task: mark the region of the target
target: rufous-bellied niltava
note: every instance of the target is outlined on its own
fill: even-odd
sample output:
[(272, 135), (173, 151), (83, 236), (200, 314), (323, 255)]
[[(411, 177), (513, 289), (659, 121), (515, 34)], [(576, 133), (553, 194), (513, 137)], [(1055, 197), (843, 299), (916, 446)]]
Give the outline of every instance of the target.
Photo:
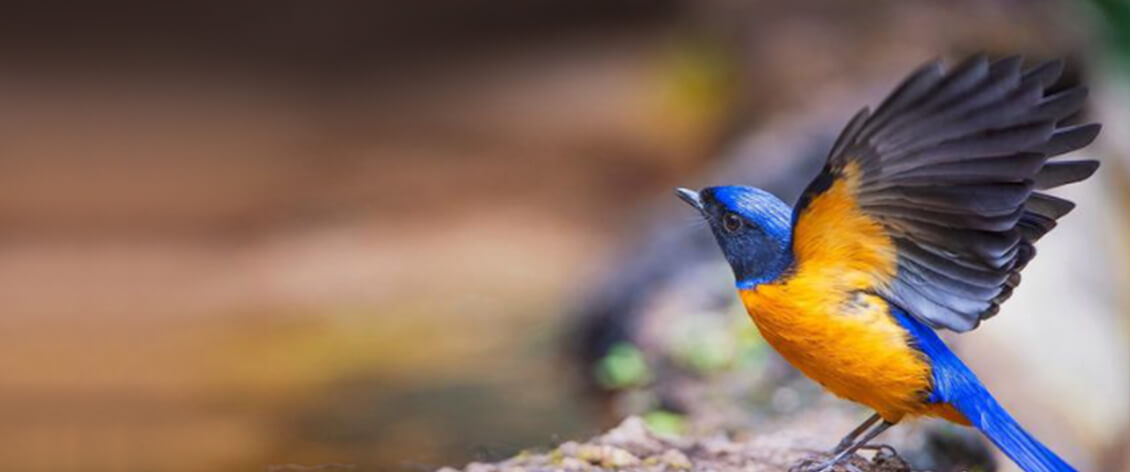
[(889, 427), (910, 417), (930, 416), (977, 428), (1025, 471), (1065, 471), (1073, 468), (1023, 429), (934, 330), (968, 331), (994, 315), (1020, 282), (1020, 272), (1035, 255), (1034, 246), (1075, 204), (1041, 191), (1089, 178), (1099, 166), (1095, 160), (1050, 160), (1091, 143), (1101, 129), (1098, 124), (1067, 125), (1063, 123), (1080, 109), (1087, 93), (1084, 88), (1069, 88), (1052, 94), (1047, 91), (1062, 73), (1062, 62), (1049, 62), (1024, 70), (1017, 56), (994, 61), (976, 55), (948, 71), (937, 61), (915, 71), (874, 110), (864, 108), (851, 119), (831, 149), (825, 166), (792, 209), (772, 194), (747, 186), (717, 186), (695, 191), (679, 188), (676, 194), (702, 213), (733, 271), (741, 300), (766, 341), (794, 366), (834, 394), (872, 408), (876, 413), (842, 440), (829, 460), (803, 463), (804, 470), (831, 470)]

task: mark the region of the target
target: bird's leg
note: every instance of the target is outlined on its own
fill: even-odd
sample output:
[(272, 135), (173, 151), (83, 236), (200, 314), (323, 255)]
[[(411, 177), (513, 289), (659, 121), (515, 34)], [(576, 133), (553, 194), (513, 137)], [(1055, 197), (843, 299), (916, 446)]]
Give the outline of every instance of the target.
[[(789, 472), (829, 472), (846, 459), (862, 448), (867, 447), (869, 442), (895, 424), (894, 422), (884, 421), (867, 432), (862, 439), (853, 443), (851, 442), (881, 418), (878, 414), (868, 418), (865, 422), (848, 434), (833, 453), (834, 457), (829, 460), (821, 462), (812, 458), (804, 460), (790, 468)], [(850, 444), (846, 447), (841, 447), (844, 442)], [(875, 447), (880, 448), (891, 446), (881, 445)], [(848, 463), (846, 468), (853, 469)]]
[(871, 430), (860, 440), (839, 453), (829, 461), (823, 464), (818, 470), (821, 472), (831, 471), (836, 465), (854, 454), (858, 449), (862, 447), (896, 423), (884, 421)]
[(838, 454), (848, 449), (853, 444), (856, 439), (878, 421), (881, 419), (879, 414), (875, 413), (846, 435), (833, 450), (833, 454)]

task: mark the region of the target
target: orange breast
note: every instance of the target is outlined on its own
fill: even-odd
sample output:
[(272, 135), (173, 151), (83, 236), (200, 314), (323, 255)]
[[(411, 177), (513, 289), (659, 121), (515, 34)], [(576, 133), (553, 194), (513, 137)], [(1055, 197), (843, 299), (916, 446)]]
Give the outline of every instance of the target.
[(868, 406), (890, 421), (897, 421), (908, 415), (929, 414), (925, 399), (929, 390), (931, 373), (929, 365), (920, 353), (908, 345), (905, 333), (889, 315), (885, 301), (873, 295), (862, 295), (829, 303), (825, 297), (812, 293), (813, 288), (795, 278), (790, 284), (766, 285), (740, 292), (742, 299), (766, 341), (794, 366), (836, 395)]
[(795, 268), (784, 280), (741, 291), (742, 300), (765, 339), (793, 365), (837, 395), (870, 406), (887, 420), (896, 421), (907, 415), (931, 414), (930, 407), (924, 401), (930, 386), (931, 370), (924, 356), (909, 345), (906, 333), (891, 316), (884, 300), (868, 293), (890, 281), (896, 271), (896, 252), (890, 239), (879, 224), (859, 209), (855, 196), (860, 172), (850, 164), (830, 188), (812, 200), (796, 222), (793, 245)]

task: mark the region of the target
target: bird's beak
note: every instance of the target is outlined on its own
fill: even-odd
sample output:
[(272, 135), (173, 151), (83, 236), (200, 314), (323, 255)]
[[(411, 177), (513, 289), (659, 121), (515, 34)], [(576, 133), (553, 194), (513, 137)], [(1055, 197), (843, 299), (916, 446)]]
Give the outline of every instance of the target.
[(703, 205), (699, 193), (695, 191), (684, 188), (676, 188), (675, 192), (678, 197), (699, 211), (703, 211)]

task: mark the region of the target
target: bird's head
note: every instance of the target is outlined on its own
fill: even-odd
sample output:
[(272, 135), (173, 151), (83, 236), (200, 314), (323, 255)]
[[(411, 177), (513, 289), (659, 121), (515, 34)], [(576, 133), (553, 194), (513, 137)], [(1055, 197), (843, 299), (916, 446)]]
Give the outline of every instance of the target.
[(791, 249), (791, 208), (775, 196), (757, 188), (742, 186), (721, 186), (705, 188), (698, 192), (683, 188), (676, 189), (676, 194), (683, 200), (700, 211), (708, 223), (721, 249), (734, 272), (739, 287), (747, 288), (776, 279), (792, 264)]

